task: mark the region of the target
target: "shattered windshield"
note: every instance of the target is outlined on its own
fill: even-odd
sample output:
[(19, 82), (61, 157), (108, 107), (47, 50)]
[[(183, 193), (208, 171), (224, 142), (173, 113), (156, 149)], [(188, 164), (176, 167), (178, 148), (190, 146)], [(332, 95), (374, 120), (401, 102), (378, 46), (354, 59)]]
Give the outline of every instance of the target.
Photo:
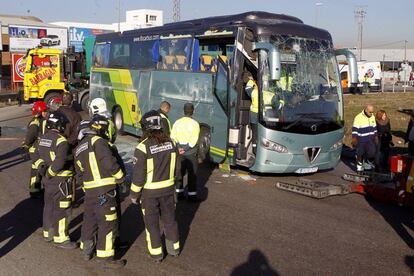
[(337, 129), (342, 126), (341, 118), (342, 110), (340, 81), (335, 53), (331, 41), (284, 36), (272, 36), (269, 41), (279, 48), (281, 56), (281, 76), (279, 80), (275, 81), (269, 79), (270, 73), (268, 51), (260, 50), (261, 95), (261, 109), (263, 121), (266, 126), (290, 132), (298, 132), (302, 127), (311, 126), (317, 133)]

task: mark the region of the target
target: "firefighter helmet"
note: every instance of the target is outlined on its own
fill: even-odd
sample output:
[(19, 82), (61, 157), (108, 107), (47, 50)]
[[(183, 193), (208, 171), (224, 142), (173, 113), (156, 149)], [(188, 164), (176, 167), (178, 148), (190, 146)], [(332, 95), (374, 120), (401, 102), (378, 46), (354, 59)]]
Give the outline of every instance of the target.
[(49, 109), (52, 111), (56, 111), (58, 110), (61, 105), (62, 107), (62, 98), (58, 97), (57, 98), (53, 98), (50, 102), (49, 105)]
[(67, 118), (62, 112), (58, 111), (53, 111), (49, 116), (46, 123), (46, 128), (49, 129), (53, 129), (57, 130), (62, 133), (65, 131), (66, 125), (68, 123), (68, 119)]
[(82, 120), (79, 125), (78, 128), (78, 136), (77, 138), (79, 141), (83, 139), (85, 135), (90, 134), (97, 134), (97, 132), (95, 130), (91, 129), (91, 121), (89, 120)]
[(32, 114), (33, 116), (41, 114), (42, 112), (46, 112), (47, 108), (47, 106), (45, 102), (41, 101), (37, 101), (33, 104), (32, 109)]
[(101, 98), (96, 98), (92, 100), (89, 105), (89, 111), (91, 116), (95, 115), (96, 114), (101, 114), (108, 113), (107, 106), (105, 100)]
[(160, 113), (154, 110), (148, 111), (150, 112), (145, 113), (140, 122), (141, 126), (144, 131), (149, 130), (157, 130), (161, 129), (161, 118)]
[(102, 115), (96, 114), (92, 116), (91, 123), (90, 125), (92, 130), (95, 130), (97, 134), (98, 135), (104, 138), (108, 138), (109, 123), (108, 119), (104, 116)]

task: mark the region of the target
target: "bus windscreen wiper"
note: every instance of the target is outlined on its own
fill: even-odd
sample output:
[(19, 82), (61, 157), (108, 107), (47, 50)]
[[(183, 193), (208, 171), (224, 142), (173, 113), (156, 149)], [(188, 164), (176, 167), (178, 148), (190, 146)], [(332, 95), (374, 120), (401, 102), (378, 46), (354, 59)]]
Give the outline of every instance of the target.
[(298, 115), (298, 118), (297, 118), (292, 122), (288, 125), (283, 128), (285, 130), (287, 130), (301, 122), (301, 120), (305, 117), (311, 116), (311, 119), (317, 119), (323, 122), (330, 122), (333, 120), (329, 120), (329, 118), (323, 116), (323, 115), (327, 115), (327, 113), (297, 113), (294, 115)]

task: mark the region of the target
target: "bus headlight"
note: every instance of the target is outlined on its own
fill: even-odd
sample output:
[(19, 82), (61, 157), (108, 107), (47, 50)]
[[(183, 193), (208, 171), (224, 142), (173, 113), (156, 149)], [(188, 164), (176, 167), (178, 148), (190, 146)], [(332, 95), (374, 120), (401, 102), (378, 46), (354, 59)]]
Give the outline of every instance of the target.
[(262, 143), (263, 147), (264, 147), (269, 150), (275, 151), (281, 153), (287, 153), (288, 151), (286, 147), (282, 145), (269, 140), (265, 138), (262, 138)]
[(336, 150), (342, 147), (343, 146), (343, 142), (341, 138), (340, 140), (333, 144), (330, 149), (332, 150)]

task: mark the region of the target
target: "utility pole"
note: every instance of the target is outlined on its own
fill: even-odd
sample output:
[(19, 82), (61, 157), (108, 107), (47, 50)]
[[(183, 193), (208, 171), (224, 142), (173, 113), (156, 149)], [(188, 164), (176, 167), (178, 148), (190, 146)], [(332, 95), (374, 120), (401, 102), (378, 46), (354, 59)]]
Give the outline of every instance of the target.
[(381, 89), (383, 94), (384, 92), (385, 81), (384, 74), (384, 70), (385, 58), (385, 54), (383, 54), (382, 70), (381, 75)]
[(180, 21), (180, 0), (173, 0), (173, 22), (177, 22)]
[(118, 32), (120, 32), (120, 16), (121, 18), (120, 4), (121, 0), (118, 0)]
[(364, 20), (366, 13), (366, 6), (357, 6), (354, 12), (356, 21), (358, 25), (358, 40), (359, 54), (359, 58), (360, 62), (362, 60), (363, 36), (363, 26)]

